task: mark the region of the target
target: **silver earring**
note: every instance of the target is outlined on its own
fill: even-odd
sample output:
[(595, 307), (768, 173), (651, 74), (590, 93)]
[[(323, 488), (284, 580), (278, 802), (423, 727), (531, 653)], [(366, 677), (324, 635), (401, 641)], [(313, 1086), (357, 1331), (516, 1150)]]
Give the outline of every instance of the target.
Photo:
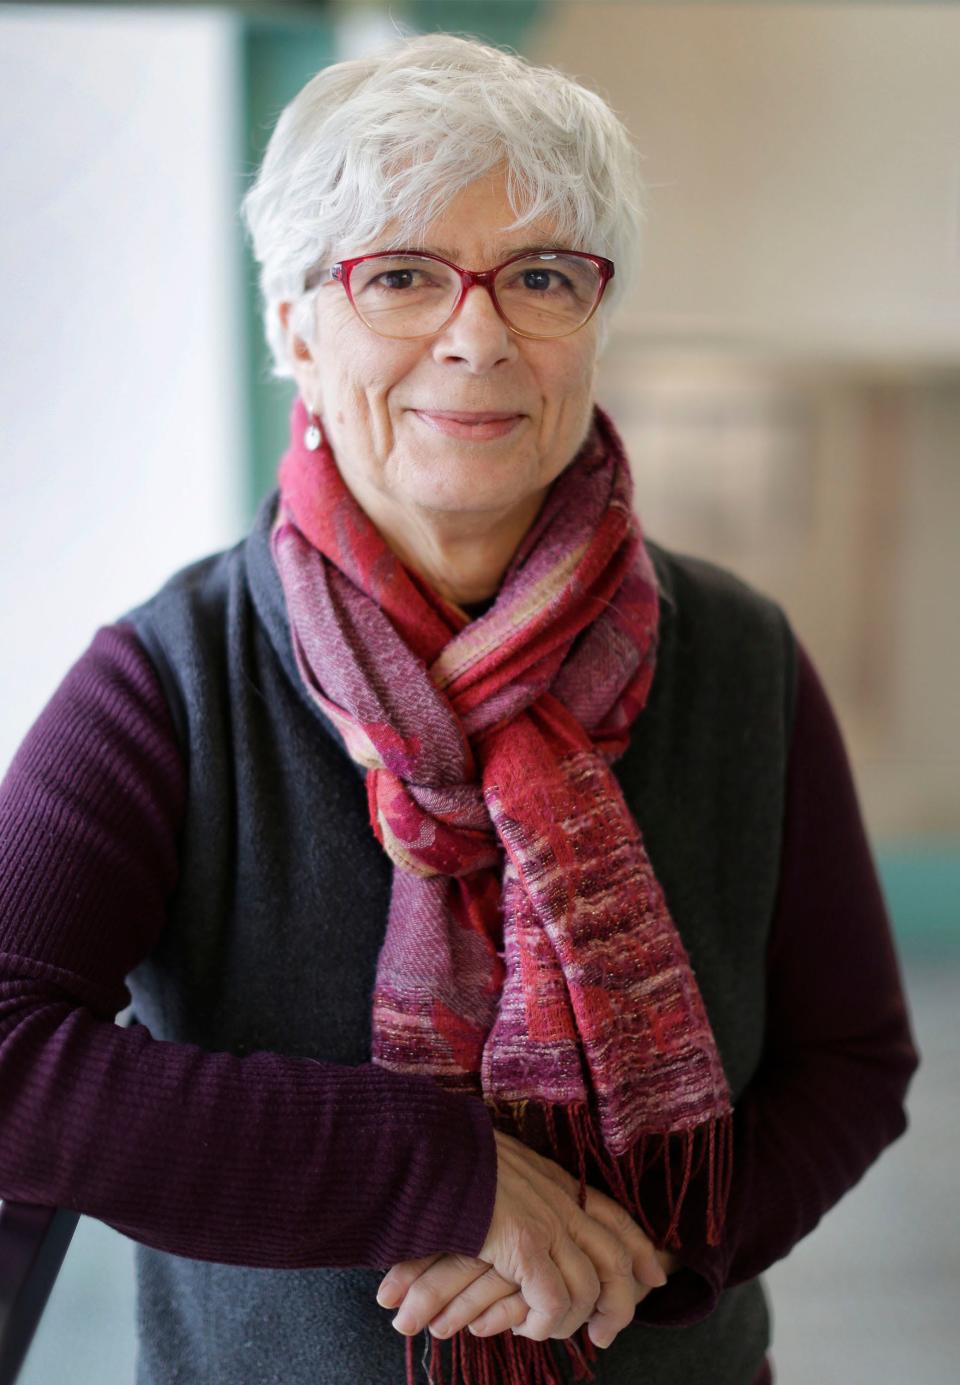
[(315, 413), (311, 412), (309, 422), (304, 431), (303, 440), (305, 448), (310, 451), (318, 451), (323, 444), (323, 434), (319, 418)]

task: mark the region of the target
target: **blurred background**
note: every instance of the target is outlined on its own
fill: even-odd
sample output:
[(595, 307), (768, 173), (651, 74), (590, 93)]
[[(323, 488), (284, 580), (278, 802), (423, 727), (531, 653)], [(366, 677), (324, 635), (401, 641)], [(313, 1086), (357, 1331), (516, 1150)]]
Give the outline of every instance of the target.
[[(478, 35), (564, 69), (604, 94), (636, 136), (649, 189), (642, 272), (606, 349), (598, 398), (614, 414), (635, 464), (638, 508), (652, 538), (722, 563), (781, 601), (824, 678), (843, 727), (900, 948), (923, 1063), (910, 1095), (910, 1130), (808, 1239), (768, 1274), (779, 1385), (942, 1385), (957, 1378), (958, 1219), (952, 1156), (959, 1133), (960, 836), (957, 739), (960, 672), (960, 9), (950, 4), (648, 4), (635, 0), (400, 0), (390, 2), (293, 5), (0, 5), (0, 230), (3, 447), (0, 498), (9, 536), (0, 553), (0, 639), (7, 652), (0, 730), (0, 773), (35, 716), (93, 633), (150, 594), (177, 566), (240, 539), (271, 479), (286, 433), (290, 385), (270, 380), (251, 265), (241, 238), (237, 206), (280, 109), (321, 65), (366, 52), (399, 32), (441, 29)], [(22, 1376), (27, 1385), (120, 1385), (134, 1378), (131, 1244), (101, 1224), (83, 1218)]]

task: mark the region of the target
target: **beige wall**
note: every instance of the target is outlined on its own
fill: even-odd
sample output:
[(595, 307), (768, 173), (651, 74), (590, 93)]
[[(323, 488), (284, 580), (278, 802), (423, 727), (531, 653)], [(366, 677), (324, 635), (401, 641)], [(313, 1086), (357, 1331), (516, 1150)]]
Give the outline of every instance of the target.
[(655, 5), (575, 0), (551, 5), (526, 50), (533, 59), (557, 64), (603, 92), (628, 123), (644, 156), (649, 197), (641, 276), (602, 365), (600, 397), (621, 424), (634, 459), (641, 516), (654, 537), (728, 565), (782, 602), (824, 676), (848, 741), (869, 827), (875, 839), (960, 835), (958, 716), (960, 708), (960, 166), (960, 7), (925, 5)]
[(887, 359), (960, 360), (960, 7), (951, 5), (691, 4), (656, 5), (573, 0), (552, 5), (526, 47), (530, 56), (571, 71), (604, 93), (636, 135), (650, 189), (644, 275), (629, 314), (645, 331), (682, 331)]
[(651, 349), (626, 335), (613, 343), (602, 368), (598, 397), (614, 416), (628, 444), (637, 484), (637, 504), (646, 532), (670, 546), (718, 561), (781, 602), (827, 684), (851, 753), (869, 827), (875, 839), (960, 836), (960, 802), (957, 727), (960, 704), (960, 543), (960, 373), (933, 378), (891, 378), (869, 368)]
[(898, 718), (891, 762), (872, 765), (865, 783), (875, 797), (904, 795), (898, 811), (922, 832), (941, 835), (960, 830), (960, 379), (917, 386), (909, 398), (908, 474), (904, 497), (904, 555), (897, 588), (897, 622), (900, 656), (897, 662)]

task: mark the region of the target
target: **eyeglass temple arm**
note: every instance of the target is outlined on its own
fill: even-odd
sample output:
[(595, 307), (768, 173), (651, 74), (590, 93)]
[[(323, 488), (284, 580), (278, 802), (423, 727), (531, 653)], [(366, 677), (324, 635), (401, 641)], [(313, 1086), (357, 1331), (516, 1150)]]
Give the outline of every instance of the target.
[(308, 292), (322, 283), (327, 275), (333, 280), (341, 281), (343, 276), (341, 263), (310, 270), (305, 276), (303, 291)]

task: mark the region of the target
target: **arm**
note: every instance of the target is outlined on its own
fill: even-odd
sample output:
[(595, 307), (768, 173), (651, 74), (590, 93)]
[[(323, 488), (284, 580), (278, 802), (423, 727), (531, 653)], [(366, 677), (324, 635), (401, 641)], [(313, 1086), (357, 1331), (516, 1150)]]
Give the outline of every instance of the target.
[(152, 667), (129, 626), (103, 629), (68, 675), (26, 738), (0, 788), (0, 1197), (69, 1207), (105, 1221), (140, 1242), (183, 1256), (259, 1267), (378, 1266), (440, 1250), (476, 1253), (488, 1230), (495, 1192), (496, 1155), (491, 1124), (481, 1102), (445, 1093), (429, 1079), (399, 1077), (370, 1065), (353, 1068), (260, 1052), (241, 1057), (153, 1039), (141, 1025), (124, 1030), (111, 1021), (130, 998), (123, 977), (153, 948), (163, 928), (165, 900), (177, 880), (176, 836), (186, 790), (184, 770), (169, 714)]
[(767, 958), (767, 1027), (763, 1063), (736, 1107), (734, 1169), (726, 1239), (717, 1249), (704, 1245), (693, 1214), (682, 1228), (681, 1265), (664, 1288), (646, 1297), (636, 1317), (652, 1324), (683, 1325), (700, 1320), (714, 1308), (721, 1291), (756, 1276), (790, 1251), (908, 1126), (903, 1098), (920, 1060), (911, 1030), (891, 929), (861, 819), (851, 773), (837, 723), (810, 659), (799, 647), (797, 707), (789, 761), (781, 879)]

